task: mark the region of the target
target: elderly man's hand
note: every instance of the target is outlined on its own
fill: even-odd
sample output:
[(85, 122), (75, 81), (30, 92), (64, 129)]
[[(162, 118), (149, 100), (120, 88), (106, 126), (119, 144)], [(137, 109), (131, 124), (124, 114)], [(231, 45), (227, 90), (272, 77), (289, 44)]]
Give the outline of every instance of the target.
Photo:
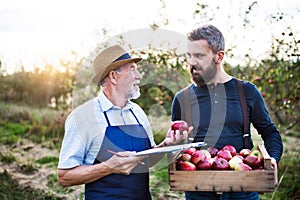
[(109, 159), (107, 161), (103, 162), (103, 164), (112, 169), (113, 172), (116, 173), (122, 174), (129, 175), (139, 162), (145, 158), (145, 156), (132, 156), (136, 153), (134, 151), (132, 152), (126, 151), (124, 152), (120, 152), (116, 153), (119, 155), (114, 155)]

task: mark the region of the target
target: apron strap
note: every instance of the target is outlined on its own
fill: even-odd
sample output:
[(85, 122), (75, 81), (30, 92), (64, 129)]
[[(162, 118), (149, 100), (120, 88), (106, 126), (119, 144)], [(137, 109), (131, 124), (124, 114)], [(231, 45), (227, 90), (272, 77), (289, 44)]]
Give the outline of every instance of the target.
[(108, 118), (106, 111), (104, 111), (104, 115), (108, 124), (108, 126), (112, 126), (111, 125)]
[(141, 125), (138, 119), (134, 113), (132, 109), (132, 107), (130, 110), (133, 115), (137, 121), (139, 125)]

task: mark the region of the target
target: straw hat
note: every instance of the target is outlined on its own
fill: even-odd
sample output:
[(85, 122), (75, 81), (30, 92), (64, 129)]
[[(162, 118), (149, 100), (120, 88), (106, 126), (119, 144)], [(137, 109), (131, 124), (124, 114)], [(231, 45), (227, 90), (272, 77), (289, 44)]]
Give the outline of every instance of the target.
[(120, 66), (131, 62), (135, 62), (136, 63), (143, 59), (141, 58), (132, 58), (129, 53), (127, 53), (125, 49), (119, 45), (115, 45), (105, 49), (97, 55), (93, 63), (93, 67), (94, 69), (95, 75), (92, 80), (95, 84), (99, 84), (108, 74), (111, 70), (112, 71)]

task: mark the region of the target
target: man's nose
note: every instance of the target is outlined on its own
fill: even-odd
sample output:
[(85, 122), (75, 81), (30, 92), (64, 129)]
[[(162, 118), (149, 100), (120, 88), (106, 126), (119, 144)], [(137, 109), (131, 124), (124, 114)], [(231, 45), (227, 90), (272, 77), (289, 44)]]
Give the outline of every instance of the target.
[(190, 67), (191, 66), (193, 66), (197, 65), (197, 63), (194, 57), (192, 55), (191, 57), (188, 62), (189, 62)]
[(197, 65), (197, 62), (194, 56), (191, 56), (188, 61), (190, 63), (188, 64), (192, 66)]
[(142, 79), (142, 74), (138, 71), (136, 71), (136, 79)]

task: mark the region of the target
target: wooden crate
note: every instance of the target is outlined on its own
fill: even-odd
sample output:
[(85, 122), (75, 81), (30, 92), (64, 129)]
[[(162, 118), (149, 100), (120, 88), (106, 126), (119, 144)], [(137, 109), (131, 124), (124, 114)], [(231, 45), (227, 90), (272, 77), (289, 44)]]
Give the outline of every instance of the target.
[(176, 164), (172, 163), (169, 167), (169, 176), (170, 190), (175, 191), (205, 191), (221, 193), (222, 192), (244, 192), (248, 191), (265, 192), (274, 192), (274, 172), (271, 166), (271, 159), (263, 145), (259, 145), (258, 148), (262, 155), (264, 159), (264, 170), (241, 171), (227, 170), (222, 171), (216, 170), (208, 170), (186, 171), (176, 170)]

